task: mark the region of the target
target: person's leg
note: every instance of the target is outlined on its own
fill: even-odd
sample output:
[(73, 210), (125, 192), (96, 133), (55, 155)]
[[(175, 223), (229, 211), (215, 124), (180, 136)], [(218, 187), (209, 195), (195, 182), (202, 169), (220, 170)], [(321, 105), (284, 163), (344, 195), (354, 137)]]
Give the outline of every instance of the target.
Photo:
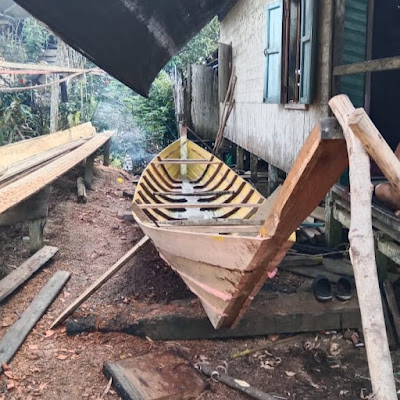
[(400, 195), (396, 193), (396, 192), (389, 183), (382, 183), (378, 185), (377, 185), (375, 189), (375, 194), (376, 196), (381, 202), (394, 211), (396, 211), (396, 215), (398, 214), (398, 210), (400, 210)]

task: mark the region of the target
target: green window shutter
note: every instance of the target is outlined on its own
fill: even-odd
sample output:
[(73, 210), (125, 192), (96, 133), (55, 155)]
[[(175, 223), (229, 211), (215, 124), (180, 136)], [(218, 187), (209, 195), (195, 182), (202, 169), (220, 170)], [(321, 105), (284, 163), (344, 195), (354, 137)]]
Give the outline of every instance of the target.
[[(346, 0), (345, 7), (344, 27), (343, 52), (342, 64), (350, 64), (366, 61), (367, 34), (368, 16), (368, 0)], [(365, 74), (355, 74), (341, 77), (340, 92), (348, 95), (355, 107), (364, 107), (365, 81)]]
[(311, 104), (314, 92), (316, 47), (317, 34), (316, 30), (317, 24), (317, 4), (316, 0), (301, 0), (301, 27), (300, 50), (300, 90), (299, 99), (301, 104)]
[(266, 59), (266, 69), (264, 95), (264, 102), (269, 103), (281, 103), (281, 75), (282, 41), (283, 19), (283, 7), (282, 0), (278, 1), (278, 2), (268, 5), (266, 13), (266, 47), (264, 52)]

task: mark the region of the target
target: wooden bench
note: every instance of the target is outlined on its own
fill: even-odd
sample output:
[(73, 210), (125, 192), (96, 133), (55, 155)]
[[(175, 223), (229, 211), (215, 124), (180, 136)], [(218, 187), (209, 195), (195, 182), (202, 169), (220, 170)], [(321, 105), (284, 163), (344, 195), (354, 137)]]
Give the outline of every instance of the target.
[(29, 221), (29, 231), (31, 252), (35, 252), (43, 246), (43, 230), (48, 214), (48, 200), (50, 195), (52, 183), (82, 161), (86, 160), (85, 177), (85, 184), (90, 188), (93, 176), (93, 165), (96, 152), (104, 146), (104, 164), (109, 165), (110, 140), (113, 132), (106, 132), (98, 134), (90, 122), (70, 129), (0, 147), (0, 226), (13, 225), (20, 222)]

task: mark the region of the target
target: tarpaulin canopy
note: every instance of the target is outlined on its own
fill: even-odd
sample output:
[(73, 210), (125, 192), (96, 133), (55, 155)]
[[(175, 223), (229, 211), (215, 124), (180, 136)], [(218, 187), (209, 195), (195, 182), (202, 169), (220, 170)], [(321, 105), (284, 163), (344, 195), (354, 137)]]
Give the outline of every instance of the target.
[(82, 53), (100, 67), (142, 95), (146, 96), (155, 77), (170, 59), (174, 55), (217, 14), (224, 13), (234, 4), (236, 0), (15, 0), (19, 4), (44, 23), (67, 43)]

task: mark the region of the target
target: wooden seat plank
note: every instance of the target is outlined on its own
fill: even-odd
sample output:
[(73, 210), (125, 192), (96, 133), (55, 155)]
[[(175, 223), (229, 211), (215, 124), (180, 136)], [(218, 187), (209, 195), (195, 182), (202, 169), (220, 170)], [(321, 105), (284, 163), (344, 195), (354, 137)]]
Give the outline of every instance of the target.
[(143, 209), (161, 209), (194, 208), (204, 208), (208, 209), (227, 208), (256, 208), (261, 207), (261, 204), (245, 203), (222, 203), (218, 204), (198, 203), (162, 203), (158, 204), (140, 204), (139, 207)]

